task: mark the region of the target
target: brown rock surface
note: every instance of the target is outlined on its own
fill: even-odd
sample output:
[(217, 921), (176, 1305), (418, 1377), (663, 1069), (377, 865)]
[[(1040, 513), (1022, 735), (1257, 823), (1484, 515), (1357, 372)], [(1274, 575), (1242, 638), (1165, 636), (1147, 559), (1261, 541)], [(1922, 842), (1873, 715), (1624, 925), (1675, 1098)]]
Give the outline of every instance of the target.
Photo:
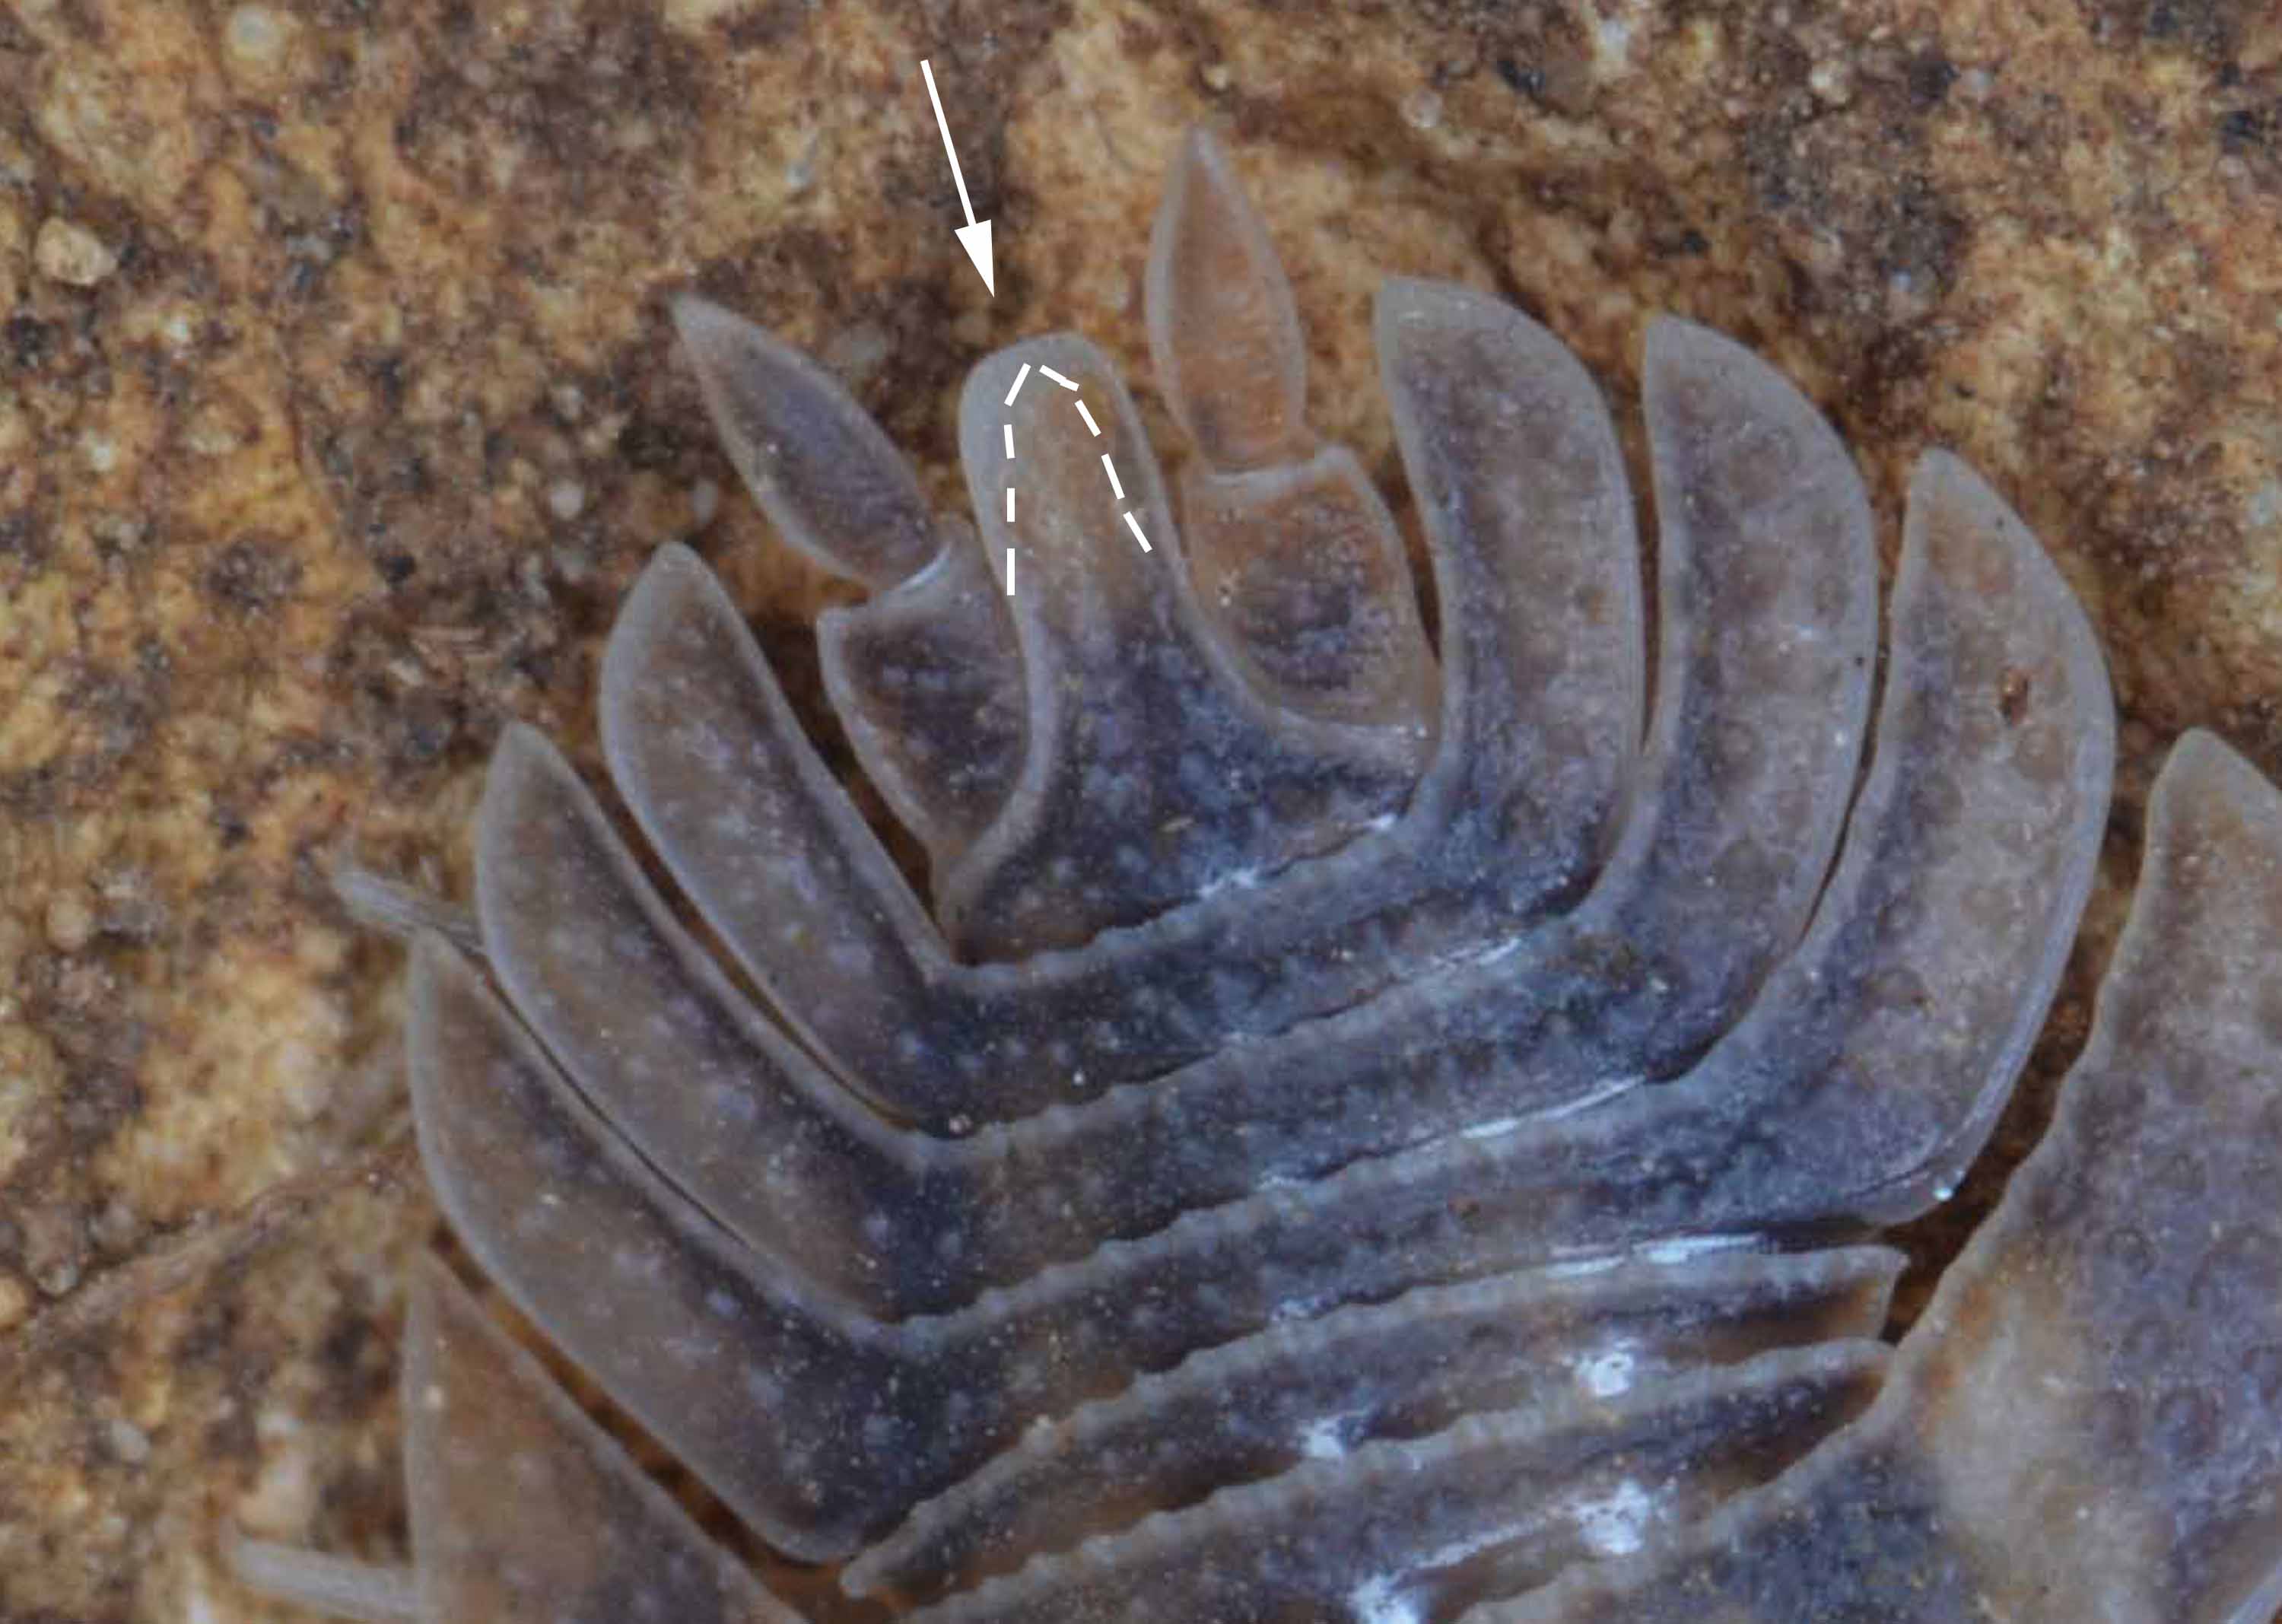
[[(2254, 0), (2035, 0), (2030, 4), (1593, 0), (1311, 8), (1235, 3), (567, 0), (532, 4), (19, 0), (0, 8), (0, 1618), (82, 1620), (270, 1618), (224, 1572), (228, 1527), (382, 1558), (401, 1539), (392, 1392), (402, 1260), (432, 1232), (392, 1076), (398, 953), (349, 928), (324, 880), (341, 854), (445, 891), (463, 879), (462, 828), (489, 740), (519, 716), (591, 752), (594, 657), (613, 604), (656, 543), (687, 535), (719, 565), (789, 666), (803, 667), (805, 613), (834, 588), (774, 544), (719, 458), (670, 344), (664, 296), (694, 285), (762, 320), (836, 366), (949, 495), (957, 384), (987, 347), (1057, 326), (1083, 328), (1145, 377), (1139, 278), (1160, 171), (1184, 123), (1219, 127), (1290, 265), (1315, 348), (1316, 420), (1397, 482), (1370, 356), (1366, 301), (1382, 271), (1449, 276), (1499, 290), (1562, 333), (1628, 403), (1644, 317), (1675, 309), (1757, 345), (1822, 402), (1860, 455), (1894, 541), (1902, 478), (1924, 444), (1958, 448), (2014, 499), (2083, 595), (2106, 641), (2126, 727), (2108, 874), (2038, 1067), (1957, 1211), (1923, 1228), (1927, 1259), (1944, 1256), (2042, 1123), (2135, 866), (2143, 789), (2170, 737), (2202, 723), (2282, 771), (2282, 23)], [(916, 71), (933, 57), (979, 212), (997, 219), (1000, 293), (989, 302), (951, 238), (956, 207)]]

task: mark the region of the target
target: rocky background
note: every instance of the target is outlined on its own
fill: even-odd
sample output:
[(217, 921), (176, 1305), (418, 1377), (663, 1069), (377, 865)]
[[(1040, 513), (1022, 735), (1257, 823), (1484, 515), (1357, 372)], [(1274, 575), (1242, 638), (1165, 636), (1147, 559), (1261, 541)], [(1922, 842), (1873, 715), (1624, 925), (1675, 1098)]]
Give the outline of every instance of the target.
[[(2144, 789), (2169, 738), (2203, 724), (2282, 771), (2282, 24), (2266, 0), (1565, 0), (1352, 5), (950, 0), (13, 0), (0, 18), (0, 1619), (27, 1621), (282, 1620), (233, 1584), (221, 1553), (230, 1528), (384, 1560), (402, 1551), (393, 1387), (403, 1262), (436, 1236), (396, 1081), (399, 952), (348, 924), (327, 882), (342, 857), (448, 895), (464, 884), (464, 827), (489, 741), (509, 717), (536, 721), (593, 762), (592, 680), (612, 605), (658, 542), (686, 537), (721, 568), (798, 684), (810, 611), (841, 589), (786, 553), (734, 485), (670, 342), (665, 297), (699, 287), (824, 356), (951, 494), (956, 386), (987, 348), (1062, 325), (1085, 330), (1145, 377), (1138, 284), (1160, 175), (1184, 124), (1220, 129), (1290, 265), (1314, 346), (1316, 420), (1401, 488), (1370, 359), (1367, 300), (1383, 271), (1452, 277), (1499, 291), (1565, 336), (1629, 410), (1643, 320), (1673, 309), (1737, 334), (1798, 379), (1856, 447), (1896, 546), (1901, 480), (1921, 447), (1945, 442), (1991, 476), (2049, 545), (2101, 629), (2123, 718), (2123, 768), (2102, 890), (2035, 1071), (1955, 1212), (1921, 1227), (1921, 1287), (2038, 1133), (2136, 867)], [(989, 300), (951, 237), (957, 208), (916, 67), (933, 58), (979, 213), (997, 221), (1000, 290)]]

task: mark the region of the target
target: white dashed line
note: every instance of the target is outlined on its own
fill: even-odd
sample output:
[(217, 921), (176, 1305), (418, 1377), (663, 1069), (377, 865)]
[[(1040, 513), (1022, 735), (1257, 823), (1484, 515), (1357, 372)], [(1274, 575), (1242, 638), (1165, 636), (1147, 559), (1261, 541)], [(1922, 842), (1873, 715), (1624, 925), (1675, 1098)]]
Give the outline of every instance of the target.
[[(1121, 514), (1122, 519), (1145, 554), (1153, 551), (1136, 513), (1129, 508)], [(1116, 502), (1128, 500), (1111, 454), (1105, 451), (1100, 459)], [(1073, 402), (1091, 437), (1101, 438), (1102, 430), (1083, 398)], [(1037, 369), (1048, 380), (1075, 393), (1080, 386), (1051, 366), (1039, 365)], [(1008, 543), (1005, 589), (1010, 598), (1015, 593), (1015, 548)], [(1005, 399), (1010, 408), (1033, 366), (1027, 361), (1021, 365)], [(1005, 490), (1005, 520), (1012, 526), (1016, 517), (1016, 489), (1010, 484)], [(1013, 423), (1009, 422), (1002, 425), (1006, 460), (1015, 459)]]

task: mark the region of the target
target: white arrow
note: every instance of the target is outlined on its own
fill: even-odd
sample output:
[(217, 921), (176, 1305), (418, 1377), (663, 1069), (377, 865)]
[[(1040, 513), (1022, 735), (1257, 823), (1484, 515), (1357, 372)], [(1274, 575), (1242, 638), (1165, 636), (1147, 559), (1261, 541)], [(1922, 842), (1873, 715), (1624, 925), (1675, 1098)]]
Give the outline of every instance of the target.
[(928, 96), (949, 160), (962, 210), (967, 223), (954, 233), (985, 283), (987, 291), (995, 298), (995, 282), (990, 220), (976, 221), (928, 60), (923, 58), (920, 65)]

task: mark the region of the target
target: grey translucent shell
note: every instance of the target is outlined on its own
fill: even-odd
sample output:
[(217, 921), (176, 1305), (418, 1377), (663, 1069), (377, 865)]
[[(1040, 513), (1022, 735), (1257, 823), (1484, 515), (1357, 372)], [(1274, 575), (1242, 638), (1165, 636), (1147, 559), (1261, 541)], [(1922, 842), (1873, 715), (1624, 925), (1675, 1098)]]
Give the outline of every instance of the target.
[[(571, 1359), (775, 1550), (932, 1620), (1964, 1618), (1987, 1597), (2010, 1619), (2246, 1619), (2270, 1602), (2282, 1543), (2282, 1242), (2270, 1203), (2282, 1153), (2282, 816), (2274, 790), (2208, 738), (2183, 743), (2156, 787), (2146, 880), (2057, 1125), (1898, 1352), (1875, 1341), (1900, 1259), (1875, 1234), (1941, 1201), (1987, 1137), (2051, 999), (2090, 884), (2112, 776), (2112, 703), (2086, 620), (2033, 537), (1962, 462), (1929, 453), (1912, 480), (1872, 726), (1879, 585), (1872, 516), (1851, 458), (1808, 401), (1746, 351), (1680, 321), (1650, 326), (1642, 374), (1660, 579), (1651, 657), (1625, 463), (1596, 385), (1542, 327), (1463, 288), (1393, 281), (1378, 303), (1379, 364), (1431, 564), (1440, 637), (1428, 647), (1396, 527), (1350, 454), (1308, 431), (1299, 323), (1267, 237), (1210, 144), (1194, 138), (1175, 169), (1146, 279), (1157, 379), (1194, 453), (1169, 499), (1123, 385), (1081, 339), (1032, 339), (978, 365), (960, 408), (974, 525), (935, 517), (886, 437), (822, 369), (726, 311), (686, 302), (680, 328), (732, 456), (785, 538), (875, 593), (819, 626), (830, 695), (862, 764), (932, 859), (933, 905), (913, 895), (803, 733), (736, 610), (694, 554), (664, 549), (622, 612), (604, 662), (602, 734), (614, 789), (681, 893), (662, 897), (590, 791), (535, 733), (501, 739), (477, 827), (483, 968), (434, 936), (414, 951), (411, 1077), (424, 1159), (469, 1253)], [(422, 1602), (431, 1620), (789, 1618), (431, 1270), (414, 1323), (410, 1465)]]

